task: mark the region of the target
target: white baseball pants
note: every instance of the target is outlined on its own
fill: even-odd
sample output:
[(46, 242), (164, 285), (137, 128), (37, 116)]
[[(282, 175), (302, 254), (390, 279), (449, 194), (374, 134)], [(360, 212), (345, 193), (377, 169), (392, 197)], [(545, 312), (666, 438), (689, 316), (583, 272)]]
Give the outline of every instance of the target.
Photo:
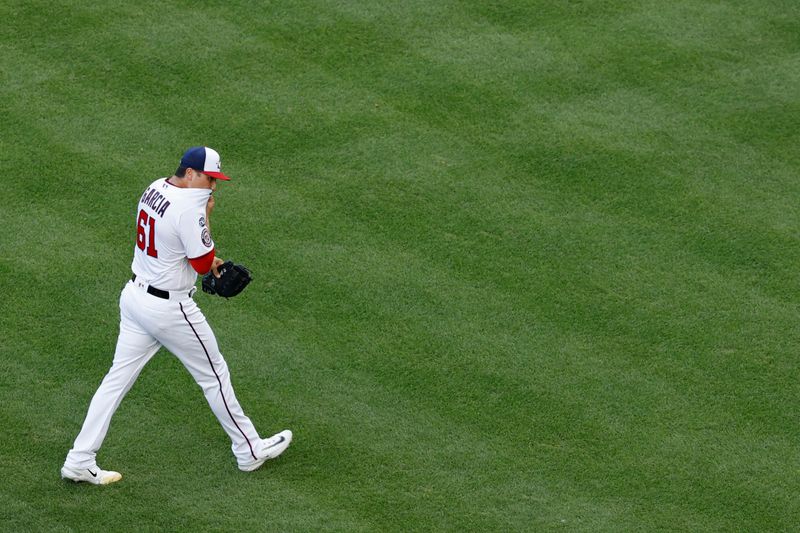
[(200, 309), (188, 293), (170, 292), (170, 299), (162, 299), (146, 292), (147, 283), (138, 280), (127, 283), (120, 296), (120, 331), (112, 365), (92, 399), (83, 425), (65, 461), (65, 466), (73, 468), (91, 468), (95, 466), (95, 457), (107, 433), (112, 416), (146, 364), (162, 346), (177, 356), (202, 389), (212, 410), (232, 441), (232, 450), (239, 463), (251, 462), (261, 455), (261, 440), (250, 419), (245, 415), (234, 394), (227, 365), (219, 350), (215, 336)]

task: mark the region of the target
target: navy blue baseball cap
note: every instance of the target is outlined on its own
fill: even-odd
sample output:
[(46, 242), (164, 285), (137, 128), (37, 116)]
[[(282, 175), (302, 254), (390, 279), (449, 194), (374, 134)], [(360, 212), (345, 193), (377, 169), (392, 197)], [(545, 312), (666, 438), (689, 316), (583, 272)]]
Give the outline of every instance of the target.
[(180, 166), (186, 168), (191, 168), (214, 178), (225, 180), (230, 180), (230, 178), (221, 172), (221, 164), (218, 152), (208, 147), (200, 146), (188, 148), (181, 159)]

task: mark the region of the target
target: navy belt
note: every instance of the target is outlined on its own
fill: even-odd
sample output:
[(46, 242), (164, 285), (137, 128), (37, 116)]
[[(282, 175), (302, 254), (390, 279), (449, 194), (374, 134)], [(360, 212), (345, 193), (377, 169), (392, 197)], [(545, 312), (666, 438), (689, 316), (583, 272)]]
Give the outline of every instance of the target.
[[(162, 299), (166, 299), (169, 300), (170, 296), (168, 291), (161, 290), (154, 287), (148, 285), (146, 291), (147, 293)], [(136, 274), (133, 274), (131, 278), (132, 282), (136, 280)]]

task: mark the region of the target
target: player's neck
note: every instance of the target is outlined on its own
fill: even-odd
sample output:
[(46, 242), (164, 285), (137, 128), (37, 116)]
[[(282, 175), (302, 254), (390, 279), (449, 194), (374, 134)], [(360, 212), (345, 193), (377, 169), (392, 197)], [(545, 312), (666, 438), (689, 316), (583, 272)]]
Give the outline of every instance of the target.
[(186, 178), (180, 178), (174, 175), (169, 178), (167, 178), (166, 182), (176, 187), (181, 188), (187, 188), (188, 186)]

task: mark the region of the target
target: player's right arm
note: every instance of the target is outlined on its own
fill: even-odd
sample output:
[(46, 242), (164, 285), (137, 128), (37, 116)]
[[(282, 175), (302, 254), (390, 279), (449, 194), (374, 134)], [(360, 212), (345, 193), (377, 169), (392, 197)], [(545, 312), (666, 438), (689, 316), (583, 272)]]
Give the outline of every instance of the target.
[[(205, 218), (196, 214), (186, 213), (181, 217), (182, 238), (185, 244), (190, 243), (187, 247), (187, 257), (193, 269), (199, 274), (204, 275), (212, 270), (216, 278), (220, 276), (218, 267), (224, 263), (222, 259), (216, 256), (212, 241), (210, 235), (210, 216), (215, 204), (213, 195), (210, 195), (205, 207)], [(196, 236), (197, 227), (201, 230), (199, 236), (201, 242), (207, 247), (210, 242), (211, 249), (202, 255), (194, 257), (191, 254), (193, 250), (201, 250), (195, 246), (197, 240)], [(193, 219), (197, 219), (197, 226), (193, 226)]]
[(218, 269), (224, 262), (221, 258), (217, 257), (215, 257), (212, 265), (211, 270), (213, 272), (215, 277), (219, 278), (220, 276)]
[(203, 275), (215, 268), (215, 265), (219, 262), (221, 265), (222, 260), (215, 256), (215, 250), (213, 250), (202, 256), (194, 258), (188, 258), (189, 262), (192, 267), (198, 274)]
[[(212, 194), (209, 197), (208, 201), (206, 205), (206, 223), (210, 232), (210, 219), (211, 213), (215, 206), (215, 200), (212, 192)], [(211, 264), (210, 269), (214, 274), (215, 277), (219, 278), (220, 276), (218, 269), (224, 262), (221, 258), (214, 256)], [(201, 273), (204, 274), (205, 272)]]
[(178, 223), (180, 238), (185, 255), (193, 269), (202, 275), (215, 267), (217, 258), (215, 252), (215, 246), (208, 227), (208, 216), (210, 212), (208, 208), (204, 209), (200, 206), (181, 212)]
[(215, 200), (213, 194), (211, 194), (206, 205), (206, 222), (208, 226), (210, 232), (210, 217), (215, 205)]

